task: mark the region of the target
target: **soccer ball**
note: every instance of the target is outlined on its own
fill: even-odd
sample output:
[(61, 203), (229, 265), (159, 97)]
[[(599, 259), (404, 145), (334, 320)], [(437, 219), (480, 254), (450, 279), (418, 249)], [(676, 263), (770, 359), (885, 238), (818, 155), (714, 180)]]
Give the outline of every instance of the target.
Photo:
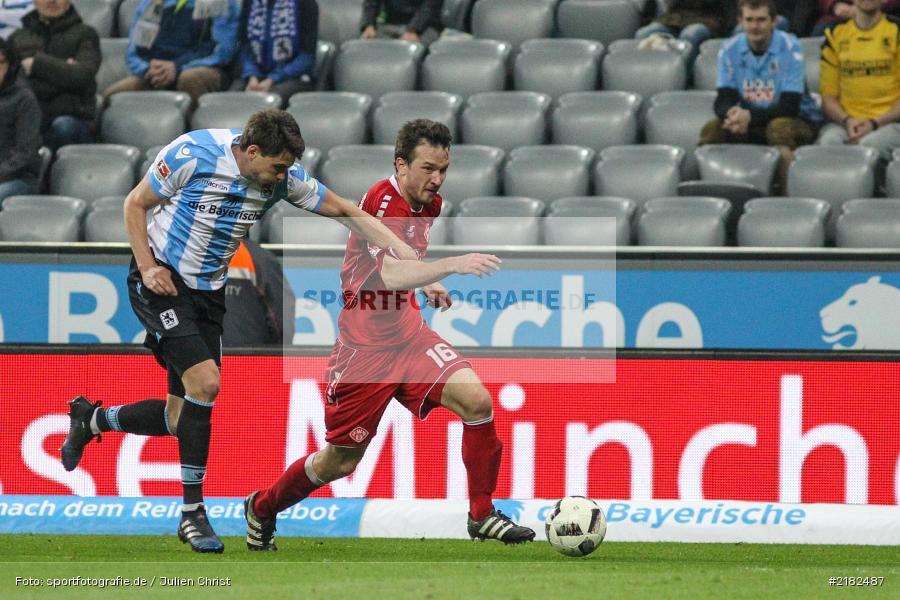
[(585, 556), (590, 554), (598, 547), (605, 537), (607, 526), (605, 515), (599, 505), (592, 500), (581, 496), (570, 496), (559, 500), (548, 514), (545, 523), (546, 536), (551, 546), (560, 553), (569, 556)]

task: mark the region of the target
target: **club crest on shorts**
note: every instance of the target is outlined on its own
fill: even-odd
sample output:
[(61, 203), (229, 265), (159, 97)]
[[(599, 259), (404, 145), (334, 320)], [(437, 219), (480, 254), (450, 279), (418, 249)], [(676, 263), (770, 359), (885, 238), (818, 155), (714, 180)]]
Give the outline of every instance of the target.
[(350, 438), (357, 443), (361, 443), (369, 434), (367, 430), (361, 427), (357, 427), (351, 431), (349, 435)]
[(159, 317), (164, 329), (169, 330), (175, 327), (180, 323), (174, 310), (175, 309), (169, 309), (159, 314)]

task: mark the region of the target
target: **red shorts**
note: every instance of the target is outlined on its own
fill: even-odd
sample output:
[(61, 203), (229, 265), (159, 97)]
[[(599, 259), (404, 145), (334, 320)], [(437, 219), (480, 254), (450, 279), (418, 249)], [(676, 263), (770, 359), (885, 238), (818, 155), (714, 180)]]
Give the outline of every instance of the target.
[(337, 340), (329, 360), (325, 410), (326, 440), (334, 446), (355, 447), (367, 444), (375, 435), (381, 418), (390, 401), (394, 398), (420, 419), (426, 418), (429, 412), (440, 404), (442, 391), (447, 380), (456, 371), (471, 367), (470, 363), (438, 334), (423, 326), (416, 336), (400, 347), (388, 349), (355, 349)]

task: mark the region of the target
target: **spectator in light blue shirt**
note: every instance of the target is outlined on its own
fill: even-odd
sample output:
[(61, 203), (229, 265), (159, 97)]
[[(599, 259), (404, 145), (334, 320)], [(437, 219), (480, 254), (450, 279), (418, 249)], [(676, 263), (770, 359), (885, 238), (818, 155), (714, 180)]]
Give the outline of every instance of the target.
[(779, 177), (784, 192), (788, 168), (794, 157), (793, 150), (814, 140), (817, 126), (822, 120), (821, 112), (806, 88), (804, 59), (799, 41), (792, 35), (776, 29), (776, 8), (774, 0), (739, 0), (740, 21), (744, 32), (726, 41), (720, 51), (718, 64), (717, 95), (714, 108), (717, 117), (703, 126), (699, 144), (726, 143), (754, 143), (775, 146), (781, 154)]

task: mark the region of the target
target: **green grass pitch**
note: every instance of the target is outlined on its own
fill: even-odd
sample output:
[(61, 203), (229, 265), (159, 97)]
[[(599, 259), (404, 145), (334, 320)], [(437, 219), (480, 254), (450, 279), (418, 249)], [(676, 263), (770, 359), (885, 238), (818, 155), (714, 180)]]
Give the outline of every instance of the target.
[[(284, 598), (393, 600), (411, 598), (432, 600), (497, 598), (510, 599), (711, 598), (722, 600), (737, 598), (842, 598), (848, 595), (900, 599), (900, 547), (728, 544), (604, 543), (591, 557), (575, 559), (558, 555), (545, 541), (507, 548), (498, 543), (454, 540), (344, 539), (279, 538), (277, 553), (248, 553), (241, 538), (226, 538), (224, 555), (196, 555), (173, 536), (122, 536), (0, 535), (0, 598), (140, 598), (180, 596), (277, 600)], [(145, 578), (148, 583), (140, 587), (50, 587), (50, 578), (78, 578)], [(883, 578), (878, 586), (829, 585), (831, 578)], [(163, 578), (193, 581), (193, 587), (163, 586)], [(42, 586), (16, 585), (16, 577), (40, 579)], [(230, 585), (199, 586), (201, 582), (215, 583), (215, 579), (230, 578)]]

